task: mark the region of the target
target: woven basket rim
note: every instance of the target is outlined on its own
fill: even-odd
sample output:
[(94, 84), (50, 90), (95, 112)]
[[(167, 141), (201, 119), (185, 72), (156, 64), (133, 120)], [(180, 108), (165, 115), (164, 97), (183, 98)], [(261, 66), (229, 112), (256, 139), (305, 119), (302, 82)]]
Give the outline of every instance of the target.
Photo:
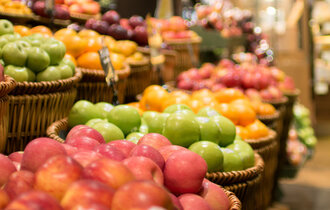
[(268, 121), (272, 120), (275, 120), (279, 118), (280, 114), (280, 113), (277, 109), (274, 114), (270, 115), (259, 115), (256, 117), (260, 120), (270, 120)]
[(288, 102), (288, 98), (287, 97), (283, 95), (284, 96), (279, 99), (271, 100), (263, 100), (263, 102), (268, 103), (274, 105), (283, 105), (287, 103)]
[[(51, 21), (51, 19), (46, 17), (43, 17), (38, 15), (34, 15), (32, 16), (35, 21), (39, 21), (45, 23), (50, 23)], [(65, 26), (69, 25), (71, 21), (70, 20), (70, 19), (65, 20), (61, 19), (55, 19), (54, 18), (53, 23), (60, 25)]]
[(277, 135), (277, 134), (274, 130), (270, 129), (269, 130), (269, 134), (267, 136), (257, 139), (244, 139), (245, 142), (249, 143), (252, 147), (254, 149), (260, 148), (261, 147), (266, 146), (272, 143), (275, 139)]
[[(215, 180), (213, 179), (222, 180), (216, 184), (222, 185), (226, 185), (235, 184), (237, 183), (249, 181), (254, 179), (260, 175), (263, 172), (264, 168), (264, 162), (260, 155), (258, 153), (254, 152), (255, 158), (255, 164), (254, 166), (244, 170), (239, 171), (223, 172), (218, 172), (208, 173), (206, 174), (206, 178), (210, 180)], [(219, 177), (217, 178), (212, 178), (214, 177)]]
[(131, 59), (127, 59), (127, 63), (132, 67), (136, 67), (149, 65), (149, 58), (145, 56), (143, 56), (143, 59), (139, 61), (131, 61)]
[(9, 93), (16, 87), (17, 83), (13, 78), (7, 75), (5, 75), (5, 81), (0, 82), (0, 97), (2, 97), (8, 94)]
[(76, 19), (84, 20), (93, 19), (100, 19), (101, 15), (100, 13), (99, 13), (95, 15), (86, 14), (80, 13), (74, 13), (70, 12), (70, 17)]
[(195, 44), (200, 44), (202, 42), (202, 38), (199, 36), (194, 37), (196, 38), (184, 39), (176, 39), (164, 40), (164, 42), (170, 45), (178, 45), (190, 43)]
[(63, 143), (66, 141), (60, 137), (59, 136), (59, 131), (68, 127), (68, 119), (67, 117), (60, 120), (53, 122), (47, 129), (46, 133), (48, 137), (53, 139), (61, 143)]
[[(161, 50), (160, 48), (160, 52), (166, 56), (171, 56), (175, 57), (177, 54), (177, 52), (175, 50), (162, 48)], [(143, 47), (139, 46), (137, 49), (137, 51), (145, 54), (150, 54), (151, 52), (150, 53), (150, 48), (148, 47)]]
[(228, 210), (241, 210), (241, 204), (242, 206), (241, 202), (236, 195), (232, 192), (220, 186), (227, 196), (230, 202), (230, 209)]

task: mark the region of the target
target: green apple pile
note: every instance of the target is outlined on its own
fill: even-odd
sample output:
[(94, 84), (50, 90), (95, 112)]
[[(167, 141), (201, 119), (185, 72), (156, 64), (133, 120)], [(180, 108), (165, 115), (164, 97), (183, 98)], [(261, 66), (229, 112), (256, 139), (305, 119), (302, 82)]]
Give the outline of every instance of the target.
[(65, 45), (61, 42), (52, 38), (47, 38), (40, 34), (34, 34), (29, 36), (23, 37), (16, 33), (14, 33), (14, 29), (12, 23), (4, 19), (0, 19), (0, 62), (4, 67), (4, 73), (10, 76), (20, 83), (25, 81), (30, 82), (50, 81), (54, 81), (68, 78), (74, 76), (75, 66), (69, 59), (64, 58), (66, 51)]
[(235, 125), (228, 119), (220, 114), (215, 110), (209, 107), (202, 108), (197, 115), (187, 106), (182, 104), (174, 104), (165, 109), (163, 113), (151, 111), (145, 111), (141, 117), (136, 108), (126, 105), (122, 105), (114, 106), (105, 102), (101, 102), (94, 104), (85, 100), (81, 100), (75, 103), (68, 117), (69, 125), (71, 128), (77, 125), (87, 125), (93, 128), (102, 134), (106, 142), (124, 139), (136, 143), (147, 133), (157, 133), (162, 135), (169, 139), (172, 144), (187, 148), (201, 156), (207, 162), (208, 168), (208, 172), (226, 171), (237, 171), (252, 167), (254, 164), (254, 152), (250, 145), (242, 140), (236, 133)]

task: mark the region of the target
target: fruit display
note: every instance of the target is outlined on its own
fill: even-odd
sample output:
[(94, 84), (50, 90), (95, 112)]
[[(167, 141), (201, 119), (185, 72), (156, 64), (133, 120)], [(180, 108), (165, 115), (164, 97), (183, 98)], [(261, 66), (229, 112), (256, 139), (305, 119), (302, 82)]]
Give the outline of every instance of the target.
[(0, 13), (5, 13), (15, 15), (28, 15), (32, 14), (32, 12), (30, 8), (23, 2), (19, 1), (7, 0), (4, 0), (0, 1)]
[[(0, 184), (2, 188), (0, 192), (0, 208), (5, 209), (28, 209), (35, 208), (48, 210), (61, 209), (111, 209), (115, 210), (128, 209), (170, 209), (177, 210), (190, 209), (197, 206), (201, 209), (212, 209), (227, 210), (231, 207), (231, 203), (222, 188), (204, 178), (207, 171), (207, 164), (201, 156), (185, 148), (176, 149), (164, 136), (151, 134), (145, 136), (136, 144), (126, 140), (117, 140), (106, 143), (102, 136), (95, 130), (87, 126), (80, 125), (71, 129), (64, 144), (48, 138), (38, 138), (31, 141), (23, 151), (13, 153), (6, 157), (0, 153), (0, 163), (1, 167)], [(161, 140), (163, 144), (159, 144)]]
[(66, 79), (74, 75), (75, 65), (69, 60), (64, 57), (66, 49), (63, 43), (52, 38), (45, 37), (40, 34), (35, 34), (22, 37), (18, 34), (14, 32), (14, 27), (9, 21), (2, 19), (0, 21), (1, 29), (0, 27), (1, 38), (1, 61), (4, 66), (4, 73), (10, 76), (19, 82), (25, 82), (55, 81), (57, 80)]

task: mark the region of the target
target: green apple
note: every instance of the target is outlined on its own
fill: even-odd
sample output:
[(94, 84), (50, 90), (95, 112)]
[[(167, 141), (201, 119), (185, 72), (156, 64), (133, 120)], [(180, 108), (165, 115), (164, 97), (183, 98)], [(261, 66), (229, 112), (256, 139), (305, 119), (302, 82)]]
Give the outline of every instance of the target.
[(9, 21), (5, 19), (0, 19), (0, 35), (7, 34), (12, 34), (14, 33), (14, 29), (13, 24)]
[(107, 116), (114, 107), (112, 104), (105, 102), (99, 102), (95, 104), (95, 106), (98, 110), (99, 108), (99, 112), (101, 113), (103, 119), (106, 119), (107, 117)]
[(24, 40), (16, 40), (15, 43), (16, 43), (23, 47), (23, 48), (27, 48), (27, 49), (31, 47), (31, 44), (28, 42)]
[(56, 66), (50, 66), (45, 69), (45, 70), (38, 73), (37, 76), (37, 80), (38, 82), (43, 81), (56, 81), (61, 79), (61, 74), (59, 70)]
[(20, 44), (13, 42), (11, 42), (2, 47), (2, 58), (4, 61), (6, 65), (24, 66), (26, 62), (28, 55), (26, 48), (22, 47)]
[(148, 125), (144, 119), (142, 117), (141, 120), (141, 124), (139, 128), (139, 132), (142, 133), (146, 134), (150, 132), (149, 131)]
[(234, 143), (226, 147), (227, 148), (237, 152), (240, 157), (241, 157), (243, 164), (243, 168), (246, 169), (254, 166), (255, 161), (254, 156), (254, 152), (251, 146), (247, 143), (241, 140), (235, 140)]
[(90, 126), (88, 127), (92, 127), (96, 124), (100, 122), (107, 122), (107, 120), (106, 119), (94, 118), (96, 119), (92, 119), (86, 122), (85, 125)]
[(47, 38), (45, 38), (42, 34), (38, 33), (34, 33), (36, 34), (32, 34), (28, 36), (25, 37), (27, 38), (33, 40), (31, 39), (40, 40), (41, 42), (45, 42)]
[(65, 45), (61, 42), (57, 40), (50, 38), (48, 38), (46, 42), (42, 43), (40, 47), (47, 52), (50, 58), (50, 65), (56, 65), (60, 63), (64, 57), (66, 50)]
[(236, 128), (234, 124), (227, 118), (223, 116), (218, 115), (210, 118), (212, 120), (216, 123), (219, 128), (220, 132), (219, 144), (221, 147), (225, 147), (230, 144), (233, 143), (234, 140), (236, 135)]
[(18, 34), (17, 33), (13, 34), (7, 34), (0, 36), (8, 40), (8, 42), (13, 42), (21, 38), (22, 37)]
[(4, 47), (3, 46), (9, 42), (5, 37), (1, 36), (0, 39), (0, 48)]
[(123, 132), (125, 136), (126, 135), (130, 133), (138, 130), (141, 124), (141, 118), (136, 108), (130, 106), (124, 105), (118, 105), (113, 108), (107, 116), (108, 121), (114, 124), (120, 128)]
[(31, 82), (35, 82), (36, 81), (36, 77), (35, 73), (26, 67), (22, 67), (25, 68), (26, 68), (28, 72), (28, 81)]
[[(24, 40), (30, 43), (32, 45), (30, 46), (36, 47), (40, 47), (42, 43), (42, 40), (37, 38), (32, 37), (32, 34), (31, 36), (27, 36), (22, 38), (21, 40)], [(33, 35), (35, 35), (34, 33)]]
[(57, 65), (58, 71), (59, 69), (61, 75), (61, 79), (65, 79), (69, 78), (73, 76), (73, 73), (71, 67), (68, 65), (63, 64), (58, 66)]
[(183, 113), (177, 112), (170, 114), (170, 115), (167, 119), (164, 126), (163, 135), (169, 139), (173, 144), (185, 147), (188, 147), (195, 142), (200, 140), (200, 130), (199, 125), (197, 121), (194, 116), (185, 114)]
[(196, 119), (199, 125), (200, 129), (201, 136), (201, 140), (205, 140), (215, 142), (213, 143), (219, 144), (220, 138), (220, 132), (219, 128), (215, 122), (209, 118), (207, 117), (196, 117)]
[(27, 66), (29, 68), (33, 71), (37, 73), (42, 71), (46, 69), (49, 65), (50, 64), (50, 60), (49, 56), (46, 51), (38, 47), (32, 47), (28, 49)]
[(244, 140), (237, 134), (236, 133), (235, 140)]
[(141, 138), (146, 134), (138, 132), (134, 132), (132, 133), (131, 133), (126, 136), (126, 140), (129, 141), (133, 142), (133, 143), (137, 144), (140, 138)]
[(106, 122), (100, 122), (95, 124), (91, 127), (93, 128), (99, 132), (104, 138), (104, 139), (107, 143), (114, 140), (120, 140), (124, 139), (124, 135), (121, 129), (112, 123)]
[(3, 66), (5, 66), (5, 64), (3, 60), (1, 58), (0, 60), (0, 64)]
[(63, 58), (59, 65), (66, 64), (64, 65), (69, 65), (71, 68), (74, 75), (75, 72), (75, 65), (71, 60), (64, 58)]
[(192, 144), (188, 149), (200, 155), (206, 162), (208, 166), (208, 172), (219, 172), (222, 170), (223, 166), (223, 154), (219, 145), (215, 143), (208, 141), (199, 141), (197, 142)]
[(82, 125), (88, 122), (89, 120), (97, 118), (102, 118), (102, 116), (98, 110), (96, 108), (94, 104), (86, 100), (78, 100), (73, 106), (69, 113), (68, 119), (69, 125), (69, 127), (72, 127), (76, 125)]
[(4, 69), (4, 74), (5, 74), (11, 77), (17, 81), (18, 82), (20, 82), (29, 81), (30, 77), (28, 69), (25, 67), (16, 66), (10, 65), (6, 65)]
[(174, 104), (169, 106), (162, 112), (164, 113), (168, 113), (170, 114), (176, 112), (180, 110), (188, 110), (192, 111), (187, 105), (183, 104)]
[(220, 114), (214, 109), (210, 107), (205, 107), (201, 109), (200, 109), (197, 115), (199, 116), (206, 117), (220, 116)]
[(221, 148), (223, 155), (223, 171), (227, 172), (244, 170), (243, 162), (240, 156), (237, 152), (227, 148)]
[(157, 133), (162, 134), (165, 123), (167, 118), (170, 114), (165, 113), (161, 113), (153, 111), (147, 111), (143, 113), (142, 117), (148, 125), (149, 133)]

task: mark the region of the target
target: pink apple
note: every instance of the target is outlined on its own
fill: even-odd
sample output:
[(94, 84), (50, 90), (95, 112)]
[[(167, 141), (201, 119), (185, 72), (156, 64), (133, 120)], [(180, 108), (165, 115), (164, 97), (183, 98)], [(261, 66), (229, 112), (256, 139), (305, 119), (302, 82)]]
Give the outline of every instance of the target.
[[(73, 127), (69, 132), (66, 137), (66, 139), (69, 139), (73, 136), (80, 132), (80, 130), (90, 128), (89, 126), (85, 125), (77, 125)], [(95, 19), (91, 19), (89, 20), (93, 20)]]
[(110, 25), (114, 24), (118, 24), (120, 20), (120, 15), (114, 10), (110, 10), (108, 11), (102, 16), (102, 20), (107, 22)]
[(233, 67), (235, 65), (234, 62), (228, 59), (223, 59), (219, 62), (219, 66), (226, 68)]
[(179, 89), (188, 90), (192, 90), (193, 86), (193, 84), (194, 84), (192, 80), (188, 79), (181, 79), (183, 80), (179, 80), (177, 84), (177, 86)]
[(76, 154), (74, 153), (78, 152), (78, 148), (70, 145), (68, 144), (62, 144), (67, 154), (69, 155)]
[(183, 207), (180, 202), (178, 198), (178, 196), (177, 198), (174, 194), (170, 193), (169, 193), (171, 197), (172, 201), (172, 202), (176, 208), (176, 210), (183, 210)]
[(234, 70), (231, 70), (227, 72), (221, 79), (222, 84), (223, 84), (227, 87), (236, 87), (240, 86), (241, 82), (241, 80), (240, 76), (238, 72)]
[(150, 133), (145, 135), (138, 141), (137, 145), (145, 144), (143, 145), (148, 145), (158, 150), (162, 147), (165, 146), (172, 145), (170, 141), (164, 136), (160, 134), (156, 133)]
[(78, 204), (74, 206), (71, 208), (69, 209), (72, 210), (108, 210), (110, 209), (106, 206), (98, 203), (81, 203), (83, 204)]
[(131, 158), (133, 156), (143, 156), (149, 158), (155, 162), (160, 168), (161, 169), (163, 170), (165, 162), (163, 157), (162, 156), (159, 151), (158, 151), (152, 147), (148, 145), (140, 144), (141, 145), (137, 145), (134, 149), (133, 148), (130, 154)]
[[(103, 143), (105, 143), (105, 141), (102, 135), (96, 130), (87, 126), (86, 127), (84, 126), (79, 125), (74, 127), (73, 127), (68, 134), (66, 138), (66, 143), (70, 144), (71, 141), (76, 139), (80, 137), (88, 137), (93, 139), (97, 141), (102, 144)], [(77, 127), (79, 128), (76, 128)]]
[(124, 153), (126, 157), (128, 157), (132, 149), (136, 147), (136, 144), (132, 142), (125, 140), (114, 140), (116, 141), (112, 141), (106, 144), (112, 145), (119, 149)]
[(187, 150), (189, 150), (181, 146), (175, 145), (168, 145), (170, 146), (165, 146), (159, 149), (159, 151), (163, 157), (166, 162), (168, 158), (171, 154), (172, 154), (177, 151)]
[(94, 151), (80, 151), (70, 156), (82, 166), (85, 167), (92, 162), (101, 158), (103, 158), (104, 157), (100, 154)]
[(8, 195), (3, 189), (0, 189), (0, 209), (4, 209), (8, 204), (10, 200), (9, 196)]
[(1, 154), (0, 155), (0, 188), (7, 182), (11, 174), (16, 171), (16, 167), (15, 166), (9, 158)]
[(46, 210), (61, 210), (63, 209), (55, 198), (44, 192), (35, 190), (31, 190), (19, 196), (8, 205), (5, 209), (6, 210), (18, 209), (23, 210), (39, 209)]
[(129, 20), (125, 18), (121, 18), (119, 22), (121, 26), (127, 30), (132, 30), (135, 28), (131, 28), (133, 27), (129, 24)]
[(181, 151), (177, 151), (170, 155), (167, 160), (163, 171), (164, 175), (164, 181), (165, 185), (171, 192), (175, 194), (192, 193), (197, 193), (201, 189), (203, 180), (206, 174), (207, 170), (207, 164), (203, 158), (197, 154), (188, 150)]
[(193, 194), (187, 193), (189, 194), (184, 194), (180, 196), (179, 195), (179, 200), (182, 205), (184, 210), (196, 209), (201, 210), (212, 210), (212, 209), (206, 201), (201, 197), (195, 194)]
[(247, 89), (250, 88), (254, 88), (255, 86), (255, 78), (253, 73), (246, 73), (242, 78), (242, 83), (243, 87)]
[(79, 180), (74, 183), (69, 187), (61, 201), (61, 204), (64, 209), (70, 209), (78, 205), (91, 205), (95, 203), (98, 204), (103, 205), (109, 209), (111, 208), (111, 205), (115, 191), (115, 190), (108, 186), (98, 181), (94, 180)]
[(68, 143), (67, 144), (71, 145), (69, 146), (77, 147), (79, 151), (80, 150), (92, 150), (97, 146), (101, 144), (96, 140), (92, 138), (86, 136), (82, 136), (78, 137), (74, 136), (76, 137), (72, 137)]
[(261, 99), (261, 97), (259, 91), (258, 91), (255, 89), (250, 88), (250, 89), (245, 90), (245, 95), (249, 97), (249, 98), (253, 100), (257, 100), (260, 101)]
[(131, 157), (124, 160), (123, 163), (127, 168), (129, 168), (134, 175), (137, 180), (152, 180), (156, 182), (158, 184), (162, 186), (164, 181), (163, 173), (159, 167), (155, 162), (148, 158), (141, 156), (137, 156), (135, 157)]
[(107, 158), (111, 158), (109, 159), (120, 161), (126, 158), (126, 155), (119, 149), (116, 146), (108, 144), (101, 144), (96, 147), (95, 147), (94, 151), (98, 153)]
[(22, 159), (24, 151), (17, 151), (19, 152), (14, 152), (9, 155), (8, 158), (13, 161), (18, 162), (20, 163)]
[(5, 186), (4, 189), (7, 193), (10, 199), (10, 200), (14, 200), (16, 197), (25, 192), (32, 190), (34, 185), (35, 179), (34, 181), (35, 177), (34, 174), (32, 172), (24, 170), (20, 170), (22, 171), (17, 171), (11, 174), (8, 181)]
[(55, 156), (56, 155), (66, 155), (66, 152), (62, 144), (52, 139), (48, 138), (37, 138), (30, 142), (25, 148), (21, 164), (21, 169), (26, 170), (28, 170), (34, 172), (45, 162), (51, 157)]
[(212, 210), (213, 209), (222, 210), (226, 210), (230, 209), (230, 202), (226, 194), (222, 189), (221, 187), (211, 182), (206, 179), (204, 179), (203, 184), (203, 189), (200, 194), (200, 196), (204, 198), (204, 200), (208, 203)]

